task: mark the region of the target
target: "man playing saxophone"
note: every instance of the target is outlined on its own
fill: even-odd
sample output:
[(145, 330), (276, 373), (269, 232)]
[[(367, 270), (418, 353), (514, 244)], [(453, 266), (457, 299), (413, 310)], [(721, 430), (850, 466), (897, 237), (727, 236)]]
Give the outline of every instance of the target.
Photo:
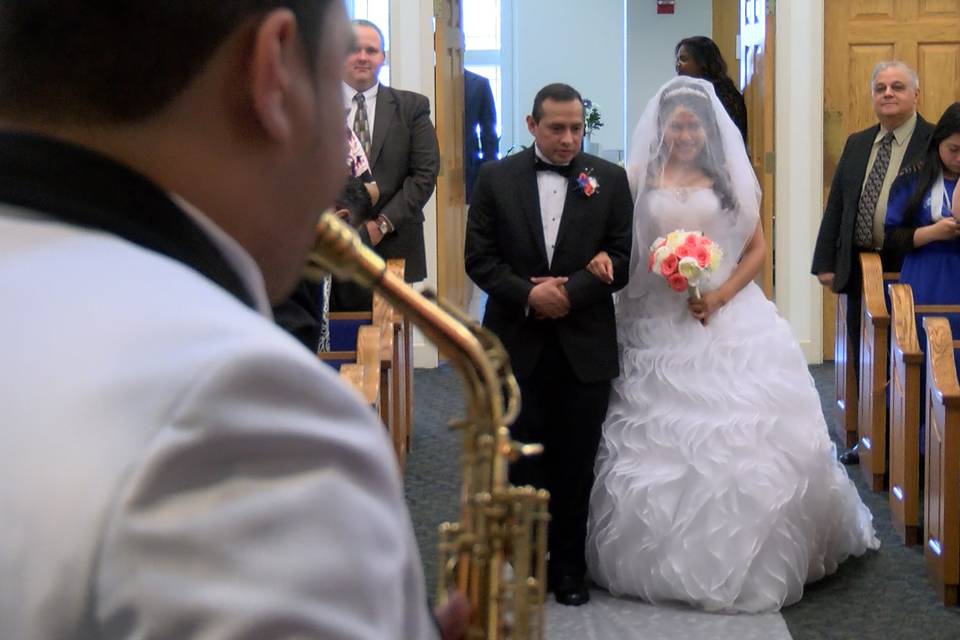
[[(0, 0), (0, 294), (6, 304), (0, 320), (0, 514), (0, 636), (7, 638), (246, 638), (291, 637), (374, 640), (436, 638), (438, 629), (427, 610), (422, 572), (395, 461), (381, 424), (316, 359), (269, 321), (269, 304), (286, 296), (303, 266), (316, 218), (342, 185), (344, 148), (340, 77), (351, 36), (342, 4), (335, 0), (130, 0), (121, 3), (19, 0)], [(463, 615), (442, 611), (445, 638), (458, 637)]]

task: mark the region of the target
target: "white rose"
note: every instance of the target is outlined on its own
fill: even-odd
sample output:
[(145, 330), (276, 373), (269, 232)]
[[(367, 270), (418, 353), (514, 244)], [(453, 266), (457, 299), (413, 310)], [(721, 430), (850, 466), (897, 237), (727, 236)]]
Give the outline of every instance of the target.
[(695, 285), (700, 279), (703, 273), (703, 270), (695, 258), (690, 256), (680, 259), (678, 266), (678, 271), (689, 281), (690, 285)]

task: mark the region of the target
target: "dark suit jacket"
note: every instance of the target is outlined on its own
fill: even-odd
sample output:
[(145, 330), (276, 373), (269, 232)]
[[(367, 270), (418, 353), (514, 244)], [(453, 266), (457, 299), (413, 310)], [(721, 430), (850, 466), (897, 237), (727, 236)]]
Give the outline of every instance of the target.
[(497, 158), (499, 141), (496, 131), (496, 123), (497, 117), (493, 93), (488, 78), (464, 69), (464, 104), (465, 108), (464, 125), (464, 163), (466, 202), (471, 202), (472, 189), (481, 165)]
[(380, 191), (380, 199), (371, 214), (385, 216), (395, 228), (374, 249), (384, 258), (405, 258), (405, 273), (407, 281), (418, 281), (426, 278), (426, 263), (423, 232), (424, 217), (422, 210), (433, 192), (439, 170), (439, 150), (435, 131), (430, 119), (429, 99), (420, 94), (391, 88), (380, 84), (378, 92), (369, 160), (373, 175)]
[[(832, 288), (835, 292), (845, 293), (851, 285), (859, 292), (859, 283), (850, 282), (852, 262), (856, 257), (854, 238), (856, 216), (863, 182), (865, 177), (871, 149), (879, 129), (879, 124), (848, 136), (833, 179), (815, 247), (811, 271), (814, 275), (830, 271), (835, 274)], [(912, 164), (922, 156), (934, 127), (918, 115), (915, 128), (898, 171)], [(884, 264), (898, 264), (903, 258), (884, 246)]]
[[(593, 382), (615, 378), (619, 368), (612, 293), (627, 283), (632, 235), (632, 202), (625, 172), (621, 167), (582, 152), (574, 160), (574, 176), (585, 167), (591, 167), (600, 187), (591, 197), (586, 197), (570, 177), (570, 190), (567, 194), (552, 261), (548, 266), (541, 217), (533, 147), (522, 152), (482, 166), (468, 214), (465, 253), (466, 270), (473, 281), (489, 295), (483, 323), (499, 336), (510, 355), (516, 375), (523, 379), (533, 371), (543, 346), (544, 322), (555, 322), (557, 336), (576, 375), (583, 382)], [(526, 311), (532, 276), (568, 276), (566, 288), (572, 307), (568, 316), (555, 321), (538, 321)], [(604, 284), (585, 270), (586, 264), (602, 249), (612, 257), (615, 279), (612, 285)]]

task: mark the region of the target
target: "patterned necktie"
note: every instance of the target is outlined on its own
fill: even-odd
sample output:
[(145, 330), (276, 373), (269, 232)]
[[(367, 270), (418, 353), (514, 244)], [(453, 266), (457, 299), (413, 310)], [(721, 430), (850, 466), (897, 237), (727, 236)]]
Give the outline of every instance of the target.
[(876, 207), (890, 160), (892, 144), (895, 135), (889, 131), (881, 141), (872, 168), (863, 188), (859, 202), (855, 231), (855, 243), (858, 248), (873, 249), (873, 229)]
[(370, 155), (371, 141), (368, 122), (368, 116), (365, 103), (365, 98), (362, 93), (358, 93), (354, 96), (354, 100), (357, 104), (357, 107), (353, 124), (353, 129), (359, 140), (368, 159)]

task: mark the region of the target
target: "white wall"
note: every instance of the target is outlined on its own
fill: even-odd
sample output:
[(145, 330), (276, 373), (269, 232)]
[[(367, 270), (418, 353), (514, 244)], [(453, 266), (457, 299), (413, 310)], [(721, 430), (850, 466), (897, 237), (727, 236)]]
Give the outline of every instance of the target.
[[(391, 0), (390, 27), (391, 40), (394, 44), (390, 52), (391, 78), (390, 84), (394, 87), (418, 92), (428, 97), (431, 102), (431, 113), (436, 114), (435, 95), (433, 37), (433, 4), (431, 0)], [(437, 275), (436, 271), (437, 255), (436, 221), (437, 211), (435, 195), (429, 201), (425, 207), (424, 237), (427, 260), (427, 274), (426, 285), (435, 291), (437, 287)], [(418, 330), (414, 332), (414, 366), (419, 367), (435, 367), (438, 360), (437, 349), (424, 338)], [(401, 42), (406, 44), (402, 47), (395, 45)]]
[(628, 148), (633, 129), (647, 103), (663, 83), (675, 76), (674, 52), (677, 42), (686, 37), (699, 35), (710, 36), (712, 32), (712, 3), (708, 0), (684, 0), (676, 3), (675, 14), (657, 14), (655, 2), (627, 0), (626, 19), (627, 64), (626, 93), (627, 106), (626, 113), (626, 139)]
[(625, 36), (623, 26), (624, 0), (593, 0), (587, 3), (582, 0), (514, 0), (512, 22), (513, 45), (511, 59), (513, 71), (512, 90), (512, 122), (504, 122), (504, 142), (500, 149), (505, 152), (510, 144), (530, 145), (532, 140), (523, 121), (530, 112), (535, 94), (541, 87), (553, 82), (568, 83), (600, 106), (604, 125), (592, 138), (604, 149), (623, 149), (625, 140), (624, 83)]
[(775, 201), (776, 231), (775, 247), (776, 303), (781, 315), (790, 323), (809, 363), (822, 362), (822, 292), (817, 280), (809, 273), (813, 250), (822, 213), (823, 173), (823, 2), (777, 2), (775, 71), (776, 79), (775, 111), (776, 187)]

